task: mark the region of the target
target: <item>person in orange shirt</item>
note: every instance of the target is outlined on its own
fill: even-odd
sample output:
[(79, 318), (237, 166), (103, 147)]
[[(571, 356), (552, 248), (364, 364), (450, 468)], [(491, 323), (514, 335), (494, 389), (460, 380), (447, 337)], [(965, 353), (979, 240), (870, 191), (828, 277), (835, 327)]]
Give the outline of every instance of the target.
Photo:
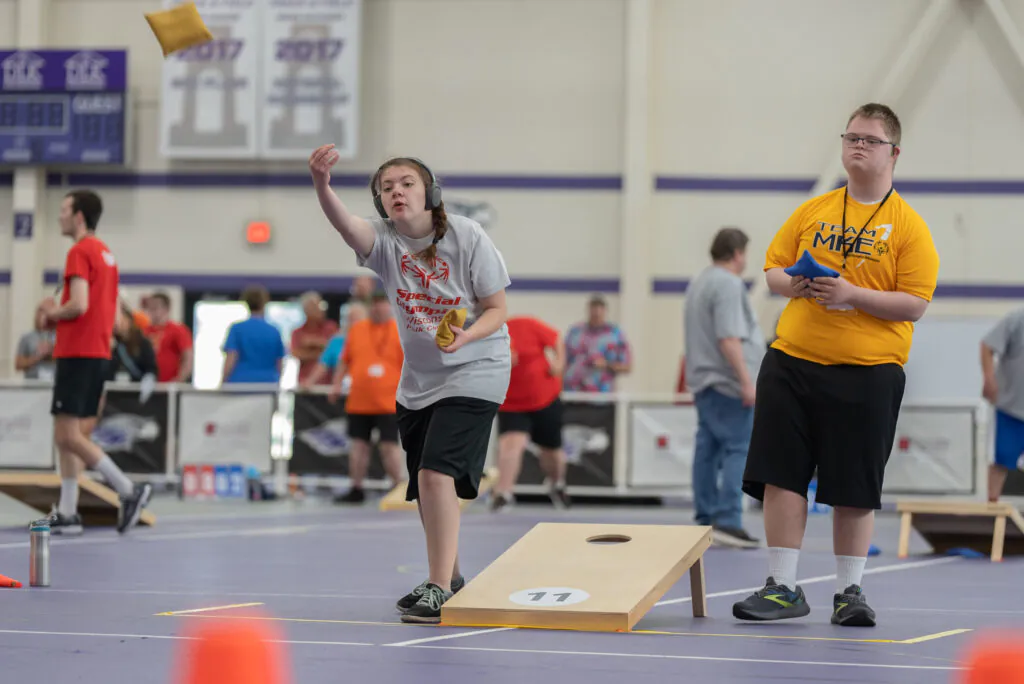
[(506, 398), (498, 412), (499, 454), (498, 461), (499, 479), (494, 490), (491, 505), (492, 512), (502, 510), (513, 502), (512, 490), (520, 473), (523, 453), (530, 439), (539, 449), (541, 466), (549, 480), (551, 501), (558, 507), (569, 507), (570, 501), (565, 489), (566, 457), (562, 447), (563, 409), (560, 397), (563, 388), (562, 375), (566, 360), (565, 345), (558, 332), (538, 319), (530, 317), (513, 317), (506, 321), (511, 339), (512, 366)]
[(385, 471), (396, 485), (406, 479), (398, 443), (398, 425), (396, 415), (396, 397), (404, 360), (398, 329), (386, 293), (377, 291), (372, 297), (369, 317), (358, 321), (351, 326), (334, 375), (329, 401), (336, 402), (340, 394), (344, 377), (348, 373), (351, 383), (345, 406), (349, 436), (352, 442), (349, 458), (349, 473), (352, 483), (350, 491), (336, 499), (340, 503), (360, 503), (365, 500), (363, 484), (369, 465), (371, 439), (374, 428), (378, 430), (378, 444)]
[[(880, 509), (885, 467), (891, 453), (905, 386), (904, 366), (909, 356), (915, 322), (925, 314), (937, 284), (939, 257), (927, 223), (893, 187), (894, 168), (901, 151), (901, 124), (895, 113), (884, 104), (868, 103), (853, 111), (840, 138), (841, 159), (849, 177), (846, 185), (805, 201), (781, 227), (768, 248), (764, 266), (766, 282), (773, 293), (789, 298), (777, 327), (777, 337), (764, 357), (756, 383), (754, 420), (744, 477), (743, 492), (763, 502), (769, 558), (766, 586), (733, 606), (734, 618), (759, 621), (799, 618), (811, 611), (802, 589), (796, 585), (798, 559), (806, 525), (809, 483), (817, 470), (816, 500), (833, 507), (833, 547), (837, 568), (831, 623), (846, 626), (875, 626), (876, 616), (862, 593), (861, 584), (873, 530), (874, 511)], [(824, 269), (786, 273), (807, 253)]]

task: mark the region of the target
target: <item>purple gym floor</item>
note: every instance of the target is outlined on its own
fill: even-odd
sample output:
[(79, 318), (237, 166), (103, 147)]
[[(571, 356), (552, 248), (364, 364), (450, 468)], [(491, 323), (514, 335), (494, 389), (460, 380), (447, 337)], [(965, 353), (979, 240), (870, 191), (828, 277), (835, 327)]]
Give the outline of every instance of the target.
[[(929, 555), (920, 538), (914, 541), (915, 556), (902, 562), (896, 558), (896, 519), (880, 515), (875, 542), (884, 553), (869, 560), (864, 592), (880, 617), (874, 629), (840, 628), (829, 624), (835, 570), (827, 516), (812, 516), (799, 573), (813, 610), (809, 617), (785, 623), (747, 624), (731, 618), (731, 605), (765, 579), (766, 551), (713, 548), (706, 554), (709, 618), (694, 619), (688, 602), (689, 584), (685, 576), (630, 634), (404, 625), (393, 603), (425, 577), (425, 548), (416, 513), (377, 512), (374, 501), (359, 509), (313, 505), (285, 510), (251, 503), (236, 516), (164, 515), (154, 529), (139, 528), (123, 538), (110, 529), (88, 530), (82, 538), (52, 540), (51, 588), (28, 588), (28, 528), (0, 529), (0, 572), (24, 582), (24, 589), (1, 589), (0, 642), (5, 682), (170, 683), (182, 630), (210, 617), (242, 616), (251, 609), (270, 616), (285, 642), (294, 684), (321, 682), (448, 682), (610, 684), (663, 680), (720, 682), (789, 681), (954, 682), (964, 649), (980, 629), (1024, 626), (1024, 560), (1011, 558), (1002, 563)], [(566, 513), (535, 505), (495, 516), (479, 505), (464, 514), (461, 537), (462, 569), (470, 579), (540, 520), (690, 524), (689, 510), (578, 508)], [(188, 613), (184, 611), (248, 603), (264, 605)], [(746, 519), (751, 531), (761, 533), (761, 520), (753, 514)]]

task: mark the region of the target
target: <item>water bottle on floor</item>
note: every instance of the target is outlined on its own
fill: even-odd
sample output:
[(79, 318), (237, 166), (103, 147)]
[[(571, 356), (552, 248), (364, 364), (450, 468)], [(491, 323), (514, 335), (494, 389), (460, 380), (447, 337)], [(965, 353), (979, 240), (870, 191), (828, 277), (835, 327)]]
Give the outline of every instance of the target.
[(51, 532), (49, 521), (42, 519), (30, 524), (30, 586), (37, 587), (50, 587), (50, 536)]

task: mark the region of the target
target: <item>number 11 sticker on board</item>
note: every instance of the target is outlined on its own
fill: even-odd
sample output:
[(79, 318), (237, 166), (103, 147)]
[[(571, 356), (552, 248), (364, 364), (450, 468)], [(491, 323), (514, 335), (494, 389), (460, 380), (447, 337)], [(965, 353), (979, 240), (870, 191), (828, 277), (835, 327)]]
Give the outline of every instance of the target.
[(521, 605), (533, 607), (559, 607), (581, 603), (590, 598), (589, 593), (580, 589), (564, 587), (541, 587), (518, 591), (508, 596), (511, 602)]

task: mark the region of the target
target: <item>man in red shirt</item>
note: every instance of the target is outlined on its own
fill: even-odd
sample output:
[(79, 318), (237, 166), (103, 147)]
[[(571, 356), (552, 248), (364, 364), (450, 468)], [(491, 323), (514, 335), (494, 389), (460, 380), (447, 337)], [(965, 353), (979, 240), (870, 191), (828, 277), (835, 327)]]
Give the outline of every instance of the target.
[(299, 362), (298, 383), (303, 384), (316, 369), (320, 359), (329, 341), (338, 331), (338, 324), (326, 317), (324, 302), (317, 292), (306, 292), (301, 299), (306, 319), (303, 325), (294, 330), (291, 337), (290, 352)]
[(77, 511), (79, 463), (75, 458), (101, 473), (120, 496), (117, 530), (122, 534), (135, 525), (152, 492), (150, 484), (134, 485), (114, 462), (88, 437), (95, 426), (107, 368), (111, 355), (111, 341), (118, 308), (119, 271), (114, 257), (106, 245), (94, 235), (103, 208), (100, 197), (88, 190), (70, 192), (63, 200), (59, 220), (62, 234), (75, 241), (66, 257), (60, 306), (51, 300), (46, 305), (47, 320), (56, 323), (56, 340), (53, 354), (56, 364), (51, 413), (54, 417), (55, 440), (60, 455), (61, 493), (57, 511), (48, 518), (54, 534), (81, 534), (81, 518)]
[(156, 355), (158, 372), (157, 381), (163, 383), (187, 382), (191, 376), (193, 360), (193, 346), (191, 333), (187, 327), (180, 323), (170, 320), (170, 299), (164, 292), (158, 292), (146, 297), (144, 306), (151, 323), (143, 332), (153, 345)]
[(493, 494), (491, 510), (499, 511), (513, 502), (512, 490), (518, 478), (527, 441), (531, 440), (539, 449), (541, 467), (549, 478), (551, 499), (556, 506), (567, 507), (570, 503), (565, 487), (566, 458), (562, 448), (563, 409), (560, 398), (565, 360), (565, 346), (558, 332), (539, 320), (529, 317), (513, 317), (506, 321), (511, 340), (512, 366), (506, 398), (498, 413), (499, 447), (498, 467), (499, 479)]

